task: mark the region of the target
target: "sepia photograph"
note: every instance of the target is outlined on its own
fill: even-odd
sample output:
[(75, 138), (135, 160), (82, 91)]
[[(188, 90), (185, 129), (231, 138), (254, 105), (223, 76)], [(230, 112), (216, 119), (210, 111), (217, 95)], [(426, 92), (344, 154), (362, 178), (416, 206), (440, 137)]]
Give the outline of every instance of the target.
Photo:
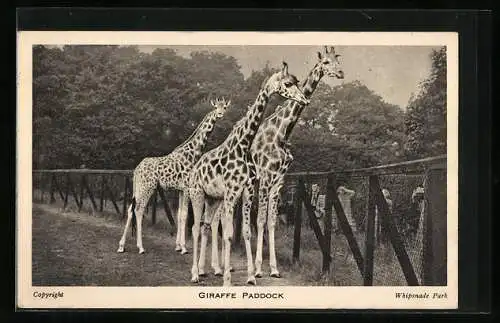
[(458, 39), (455, 33), (381, 33), (155, 32), (18, 32), (18, 146), (21, 150), (18, 157), (17, 266), (18, 303), (20, 307), (151, 308), (458, 308), (458, 129)]

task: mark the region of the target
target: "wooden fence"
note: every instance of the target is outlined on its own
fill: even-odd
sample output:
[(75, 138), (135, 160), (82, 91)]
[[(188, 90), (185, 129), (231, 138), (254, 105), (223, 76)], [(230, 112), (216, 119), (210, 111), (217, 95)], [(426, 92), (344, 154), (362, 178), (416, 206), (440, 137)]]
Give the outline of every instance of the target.
[[(387, 231), (387, 234), (408, 285), (412, 286), (419, 285), (446, 285), (446, 255), (447, 251), (446, 242), (447, 205), (446, 190), (446, 156), (439, 156), (430, 158), (368, 168), (343, 171), (325, 172), (312, 172), (296, 173), (288, 175), (288, 180), (297, 182), (294, 205), (294, 236), (293, 257), (294, 261), (300, 261), (300, 253), (303, 207), (306, 215), (317, 239), (319, 247), (322, 252), (322, 269), (324, 273), (329, 272), (331, 263), (332, 209), (334, 210), (341, 230), (345, 236), (359, 271), (363, 277), (364, 285), (373, 285), (375, 235), (375, 209), (378, 208), (378, 215)], [(423, 225), (423, 238), (421, 272), (417, 273), (410, 259), (401, 235), (394, 222), (394, 217), (390, 215), (389, 207), (382, 193), (379, 177), (393, 174), (422, 174), (424, 178), (424, 197), (425, 203)], [(367, 179), (369, 188), (366, 211), (364, 252), (362, 252), (347, 218), (336, 191), (338, 186), (336, 182), (338, 177), (359, 177)], [(305, 183), (326, 177), (325, 220), (324, 230), (321, 229), (315, 214), (315, 208), (311, 203), (311, 196), (307, 192)]]
[[(429, 158), (362, 169), (325, 172), (314, 172), (292, 173), (287, 175), (287, 182), (293, 182), (296, 188), (293, 204), (294, 238), (292, 258), (296, 262), (300, 262), (301, 238), (303, 215), (305, 214), (314, 233), (322, 254), (322, 273), (328, 273), (332, 262), (331, 255), (332, 219), (334, 210), (340, 229), (346, 238), (358, 269), (363, 277), (364, 285), (373, 285), (376, 209), (387, 234), (408, 285), (446, 285), (446, 225), (447, 221), (446, 202), (446, 155)], [(64, 209), (72, 199), (80, 211), (86, 199), (93, 211), (102, 212), (105, 201), (109, 200), (117, 214), (125, 218), (131, 195), (131, 170), (56, 169), (54, 170), (33, 170), (33, 188), (38, 190), (39, 200), (43, 203), (48, 193), (48, 203), (54, 203), (57, 195), (62, 200)], [(395, 224), (387, 203), (382, 193), (379, 177), (392, 174), (422, 174), (424, 178), (424, 204), (422, 260), (420, 272), (416, 272), (404, 244), (402, 237)], [(368, 195), (364, 231), (364, 253), (360, 248), (336, 191), (338, 178), (362, 178), (368, 181)], [(311, 197), (306, 188), (306, 183), (314, 179), (326, 179), (325, 214), (325, 225), (323, 231), (315, 214), (315, 207), (311, 202)], [(162, 208), (173, 233), (176, 229), (172, 211), (169, 204), (175, 203), (177, 199), (174, 192), (166, 192), (159, 186), (150, 202), (152, 223), (156, 224), (158, 199), (160, 197)], [(234, 240), (238, 245), (241, 237), (237, 229)], [(241, 225), (237, 215), (235, 225)], [(237, 213), (242, 212), (238, 206)]]
[[(105, 170), (83, 169), (56, 169), (52, 170), (33, 170), (33, 188), (39, 190), (39, 196), (38, 200), (43, 203), (47, 193), (49, 203), (54, 203), (58, 195), (63, 203), (65, 209), (72, 198), (80, 212), (85, 201), (88, 200), (93, 211), (103, 212), (104, 206), (107, 201), (111, 202), (115, 212), (122, 217), (125, 218), (127, 214), (127, 209), (131, 201), (132, 191), (132, 177), (133, 171), (129, 170)], [(157, 221), (157, 215), (158, 197), (160, 197), (165, 215), (172, 228), (173, 233), (176, 225), (169, 202), (175, 201), (173, 197), (167, 198), (166, 193), (159, 185), (149, 203), (148, 207), (151, 207), (152, 219), (154, 225)]]

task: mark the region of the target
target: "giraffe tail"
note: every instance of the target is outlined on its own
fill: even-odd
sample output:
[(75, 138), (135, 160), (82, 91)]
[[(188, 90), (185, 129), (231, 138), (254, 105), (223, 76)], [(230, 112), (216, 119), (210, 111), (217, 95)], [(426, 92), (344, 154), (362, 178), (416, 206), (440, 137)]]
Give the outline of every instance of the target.
[(131, 212), (132, 216), (131, 220), (132, 232), (132, 236), (135, 236), (136, 228), (136, 215), (135, 213), (136, 201), (135, 197), (132, 198), (131, 207)]

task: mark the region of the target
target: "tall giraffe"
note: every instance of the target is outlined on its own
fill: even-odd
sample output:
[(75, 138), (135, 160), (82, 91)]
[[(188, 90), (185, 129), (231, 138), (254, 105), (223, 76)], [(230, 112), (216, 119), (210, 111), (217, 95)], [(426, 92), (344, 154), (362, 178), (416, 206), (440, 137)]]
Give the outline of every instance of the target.
[(288, 73), (288, 66), (284, 61), (281, 71), (275, 73), (264, 82), (254, 103), (249, 108), (245, 116), (236, 123), (226, 140), (219, 146), (204, 154), (196, 164), (191, 172), (189, 192), (194, 214), (194, 223), (192, 228), (193, 250), (192, 282), (198, 282), (199, 278), (198, 255), (198, 242), (200, 230), (200, 222), (205, 207), (203, 238), (206, 242), (206, 235), (213, 215), (221, 211), (224, 245), (224, 286), (231, 286), (230, 259), (230, 247), (233, 234), (233, 214), (236, 201), (242, 194), (243, 200), (243, 234), (245, 241), (248, 265), (248, 276), (247, 283), (252, 284), (256, 283), (253, 271), (253, 265), (250, 241), (250, 214), (255, 176), (255, 167), (248, 157), (250, 146), (261, 123), (263, 114), (270, 96), (276, 93), (286, 98), (296, 100), (304, 104), (309, 103), (297, 86), (299, 80), (293, 75)]
[(158, 183), (163, 189), (170, 188), (179, 190), (179, 206), (177, 212), (177, 230), (176, 251), (181, 251), (182, 254), (188, 253), (185, 246), (185, 235), (186, 217), (182, 217), (183, 211), (187, 214), (188, 204), (188, 198), (186, 194), (189, 172), (200, 157), (216, 121), (222, 117), (227, 109), (230, 105), (230, 101), (226, 103), (225, 99), (220, 100), (217, 98), (215, 102), (210, 100), (211, 105), (215, 108), (206, 115), (188, 139), (176, 148), (169, 155), (158, 157), (147, 157), (142, 160), (134, 171), (133, 178), (133, 195), (132, 202), (128, 210), (128, 216), (123, 234), (119, 242), (118, 252), (123, 252), (129, 226), (132, 222), (133, 227), (137, 222), (137, 246), (141, 254), (145, 252), (142, 241), (142, 220), (145, 208), (148, 202), (155, 190)]
[[(271, 277), (281, 277), (277, 267), (274, 232), (278, 210), (278, 202), (284, 182), (285, 175), (288, 170), (293, 159), (288, 140), (293, 129), (305, 106), (305, 105), (290, 100), (280, 107), (263, 122), (250, 149), (250, 153), (255, 163), (259, 185), (259, 204), (257, 220), (257, 249), (255, 259), (255, 277), (262, 277), (262, 256), (264, 225), (267, 221), (269, 251), (269, 265), (271, 269)], [(341, 68), (338, 55), (333, 47), (324, 46), (324, 53), (318, 52), (318, 60), (302, 84), (302, 92), (309, 99), (316, 89), (323, 75), (344, 79), (344, 73)]]
[[(267, 220), (268, 230), (269, 250), (271, 273), (271, 277), (279, 278), (280, 274), (277, 268), (277, 264), (274, 243), (274, 231), (278, 209), (278, 201), (284, 181), (284, 177), (294, 157), (290, 151), (288, 139), (305, 105), (289, 99), (283, 106), (278, 106), (275, 112), (264, 120), (258, 130), (250, 149), (250, 154), (255, 164), (257, 179), (259, 183), (259, 206), (257, 224), (257, 246), (255, 264), (255, 277), (261, 277), (263, 238), (264, 225)], [(340, 67), (339, 59), (340, 55), (336, 53), (334, 47), (324, 46), (323, 53), (318, 52), (318, 61), (302, 84), (302, 92), (309, 99), (324, 75), (343, 79), (344, 75)], [(218, 275), (218, 238), (216, 232), (218, 227), (220, 211), (214, 217), (212, 224), (212, 266)], [(200, 257), (205, 256), (206, 242), (202, 241)], [(205, 264), (202, 258), (199, 263)], [(222, 253), (224, 253), (224, 245), (222, 245)]]
[[(275, 245), (275, 226), (278, 213), (278, 203), (285, 176), (293, 159), (288, 142), (292, 131), (306, 105), (288, 100), (282, 107), (278, 107), (274, 113), (264, 120), (251, 147), (250, 153), (255, 163), (259, 185), (259, 202), (257, 222), (257, 242), (255, 263), (256, 271), (256, 277), (262, 277), (262, 256), (264, 226), (267, 220), (270, 267), (270, 276), (279, 278), (280, 274), (277, 268)], [(340, 55), (336, 53), (334, 47), (324, 46), (324, 53), (318, 52), (318, 61), (302, 84), (302, 92), (309, 99), (324, 75), (340, 79), (345, 78), (339, 60)]]
[[(305, 105), (289, 99), (283, 106), (279, 106), (276, 111), (264, 120), (258, 130), (250, 149), (250, 155), (255, 164), (257, 179), (259, 183), (259, 203), (257, 225), (257, 246), (255, 262), (255, 277), (262, 277), (262, 256), (264, 226), (267, 220), (270, 264), (271, 270), (270, 277), (280, 278), (280, 274), (277, 268), (274, 231), (278, 212), (278, 201), (281, 189), (284, 183), (284, 177), (293, 159), (293, 155), (290, 151), (288, 139)], [(318, 61), (302, 84), (302, 92), (309, 99), (315, 90), (321, 79), (325, 75), (341, 79), (345, 78), (338, 59), (340, 55), (336, 53), (334, 47), (324, 46), (324, 53), (318, 52)], [(215, 216), (212, 225), (212, 266), (216, 271), (218, 264), (217, 235), (213, 233), (217, 228), (219, 219)], [(202, 240), (202, 248), (199, 255), (205, 255), (205, 245)]]

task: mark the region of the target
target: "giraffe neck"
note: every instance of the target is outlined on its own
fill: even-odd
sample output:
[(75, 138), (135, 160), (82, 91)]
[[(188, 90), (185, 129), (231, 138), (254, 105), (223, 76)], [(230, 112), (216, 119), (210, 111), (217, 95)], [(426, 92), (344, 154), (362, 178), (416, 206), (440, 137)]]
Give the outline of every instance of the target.
[(206, 115), (195, 130), (193, 132), (182, 144), (175, 149), (175, 151), (186, 153), (194, 159), (196, 159), (200, 157), (204, 148), (207, 143), (209, 134), (213, 131), (214, 125), (217, 119), (217, 110), (213, 110), (206, 114)]
[[(279, 111), (280, 116), (282, 116), (278, 121), (279, 124), (277, 126), (285, 141), (289, 139), (290, 135), (302, 112), (305, 106), (304, 105), (292, 100), (287, 100), (284, 105)], [(310, 98), (313, 93), (316, 89), (321, 79), (324, 75), (320, 67), (320, 63), (317, 63), (314, 67), (310, 72), (308, 76), (304, 81), (302, 85), (302, 90), (306, 98)]]
[(262, 118), (269, 99), (269, 92), (264, 86), (260, 91), (255, 101), (252, 106), (250, 106), (245, 116), (239, 121), (232, 134), (228, 139), (233, 138), (227, 142), (231, 145), (237, 144), (244, 148), (248, 149), (250, 147), (259, 127), (262, 122)]

